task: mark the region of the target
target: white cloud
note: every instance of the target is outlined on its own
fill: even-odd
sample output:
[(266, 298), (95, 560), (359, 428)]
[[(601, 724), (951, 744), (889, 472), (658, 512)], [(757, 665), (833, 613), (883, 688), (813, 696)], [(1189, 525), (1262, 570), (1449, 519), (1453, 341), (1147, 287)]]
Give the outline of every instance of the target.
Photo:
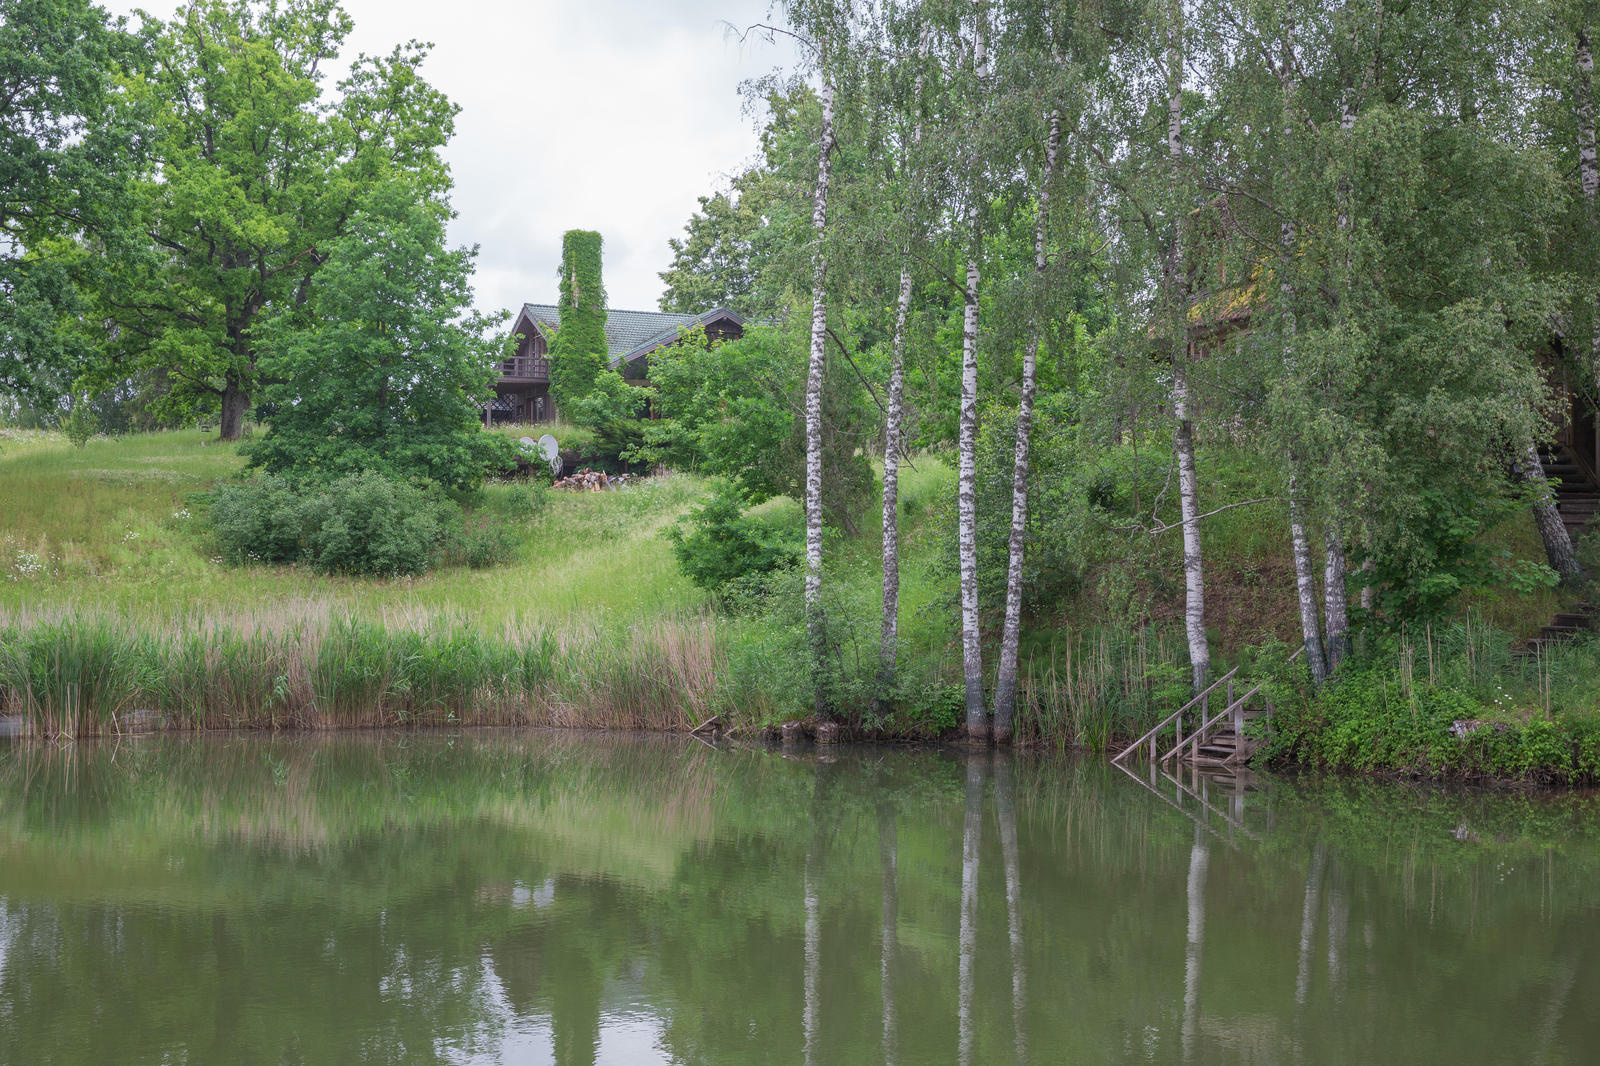
[[(454, 139), (445, 152), (455, 178), (453, 241), (480, 246), (476, 283), (478, 307), (490, 310), (555, 300), (562, 231), (572, 228), (597, 229), (605, 238), (605, 278), (611, 307), (653, 310), (662, 289), (657, 273), (669, 264), (668, 238), (678, 235), (701, 196), (754, 157), (758, 137), (737, 90), (741, 81), (793, 62), (789, 45), (731, 39), (726, 30), (768, 20), (768, 0), (609, 0), (500, 2), (496, 0), (344, 0), (356, 26), (346, 50), (379, 53), (411, 38), (435, 43), (424, 75), (462, 108)], [(155, 15), (168, 15), (177, 5), (145, 2)], [(106, 7), (125, 14), (139, 4), (114, 0)]]

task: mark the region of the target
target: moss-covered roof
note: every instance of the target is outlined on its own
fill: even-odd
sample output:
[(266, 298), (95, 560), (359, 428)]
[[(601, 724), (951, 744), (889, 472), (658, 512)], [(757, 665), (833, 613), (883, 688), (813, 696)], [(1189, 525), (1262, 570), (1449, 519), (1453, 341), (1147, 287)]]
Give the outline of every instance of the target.
[[(741, 328), (744, 320), (728, 308), (722, 307), (698, 315), (673, 313), (608, 309), (605, 328), (609, 356), (614, 367), (626, 361), (633, 361), (664, 345), (676, 342), (682, 330), (707, 325), (719, 319), (727, 319)], [(559, 307), (555, 305), (524, 303), (519, 321), (525, 316), (550, 343), (559, 327)]]

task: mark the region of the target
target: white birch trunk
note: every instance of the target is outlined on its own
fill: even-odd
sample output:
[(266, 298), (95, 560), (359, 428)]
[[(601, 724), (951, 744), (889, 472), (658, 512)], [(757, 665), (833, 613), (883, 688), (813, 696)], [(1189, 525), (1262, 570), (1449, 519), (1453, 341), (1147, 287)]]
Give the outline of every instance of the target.
[[(1010, 743), (1014, 729), (1023, 569), (1028, 505), (1028, 487), (1032, 420), (1036, 392), (1037, 356), (1040, 343), (1039, 309), (1034, 307), (1024, 359), (1015, 438), (1011, 526), (1010, 530), (1004, 625), (996, 680), (994, 730), (995, 743)], [(1039, 291), (1034, 299), (1041, 297), (1046, 268), (1050, 193), (1057, 167), (1060, 138), (1060, 109), (1050, 113), (1045, 169), (1040, 183), (1034, 241), (1035, 276)]]
[(1337, 526), (1329, 522), (1324, 529), (1324, 552), (1325, 560), (1324, 575), (1325, 641), (1324, 650), (1328, 674), (1334, 674), (1349, 647), (1349, 635), (1347, 576), (1347, 563), (1342, 536)]
[(1197, 694), (1206, 686), (1210, 665), (1209, 647), (1204, 624), (1204, 578), (1200, 535), (1198, 494), (1186, 371), (1183, 366), (1174, 366), (1172, 394), (1176, 427), (1174, 437), (1177, 450), (1186, 596), (1185, 601), (1185, 625), (1192, 671), (1193, 689)]
[(834, 91), (825, 71), (821, 86), (822, 122), (820, 131), (818, 172), (813, 204), (814, 262), (813, 304), (805, 408), (806, 459), (805, 482), (806, 563), (804, 595), (816, 710), (820, 718), (827, 713), (823, 681), (826, 650), (826, 638), (821, 599), (822, 577), (822, 393), (825, 365), (826, 313), (826, 278), (827, 268), (825, 242), (828, 193), (833, 143)]
[(893, 980), (897, 950), (898, 900), (897, 828), (893, 810), (886, 805), (881, 805), (878, 812), (881, 877), (880, 984), (882, 1011), (882, 1041), (884, 1066), (895, 1066), (898, 1056), (897, 1012)]
[(1529, 441), (1522, 459), (1513, 465), (1514, 472), (1528, 485), (1534, 496), (1533, 513), (1550, 564), (1564, 582), (1574, 582), (1582, 578), (1583, 572), (1576, 555), (1570, 536), (1560, 515), (1555, 497), (1545, 476), (1536, 446)]
[(1025, 1018), (1026, 994), (1026, 971), (1021, 920), (1021, 888), (1020, 853), (1011, 762), (1006, 758), (999, 758), (994, 767), (997, 818), (1003, 857), (1008, 933), (1012, 974), (1012, 1001), (1014, 1045), (1018, 1066), (1025, 1066), (1028, 1058)]
[(1187, 884), (1187, 927), (1183, 1018), (1181, 1032), (1182, 1059), (1185, 1063), (1193, 1060), (1198, 1033), (1200, 988), (1203, 956), (1205, 910), (1204, 897), (1209, 861), (1209, 847), (1202, 829), (1196, 825)]
[[(964, 295), (962, 386), (959, 411), (958, 514), (959, 574), (967, 737), (976, 740), (988, 740), (989, 730), (984, 692), (978, 594), (975, 496), (978, 369), (977, 365), (982, 203), (978, 171), (981, 164), (975, 149), (969, 164), (969, 247)], [(980, 1), (975, 37), (973, 57), (979, 107), (984, 89), (986, 62), (982, 5)]]
[(958, 1062), (963, 1066), (972, 1066), (974, 1045), (975, 947), (978, 906), (978, 883), (984, 785), (983, 766), (978, 758), (969, 758), (967, 765), (965, 805), (962, 845), (962, 870), (960, 912), (958, 935)]
[(1600, 190), (1600, 159), (1597, 155), (1597, 149), (1593, 84), (1594, 60), (1589, 29), (1586, 25), (1579, 28), (1576, 35), (1575, 56), (1578, 77), (1577, 92), (1580, 186), (1586, 206), (1592, 215), (1596, 195)]
[(1318, 843), (1314, 848), (1305, 888), (1299, 946), (1295, 999), (1297, 1004), (1302, 1005), (1306, 1003), (1309, 991), (1316, 926), (1326, 853), (1322, 845)]
[(804, 1061), (807, 1066), (813, 1066), (817, 1061), (817, 1047), (820, 995), (820, 905), (812, 867), (814, 862), (812, 854), (808, 851), (805, 862), (804, 885), (804, 947), (803, 1012), (802, 1016)]
[[(1600, 161), (1597, 152), (1593, 82), (1594, 62), (1590, 31), (1586, 24), (1578, 28), (1575, 44), (1575, 62), (1577, 70), (1577, 103), (1580, 185), (1585, 205), (1585, 216), (1592, 228), (1595, 221), (1596, 194), (1600, 189)], [(1595, 307), (1595, 320), (1591, 323), (1590, 364), (1596, 381), (1600, 381), (1600, 307)]]
[(1289, 506), (1293, 555), (1304, 648), (1314, 683), (1320, 685), (1326, 677), (1328, 669), (1322, 642), (1310, 548), (1304, 520), (1304, 506), (1297, 493), (1297, 476), (1292, 472), (1289, 481)]
[(1175, 422), (1174, 441), (1178, 464), (1185, 581), (1185, 623), (1194, 689), (1198, 693), (1206, 684), (1210, 663), (1209, 647), (1204, 625), (1204, 582), (1199, 520), (1198, 485), (1196, 476), (1187, 371), (1188, 352), (1187, 305), (1182, 234), (1187, 208), (1182, 195), (1183, 142), (1182, 67), (1183, 10), (1180, 0), (1171, 0), (1169, 11), (1168, 89), (1169, 97), (1167, 138), (1170, 168), (1171, 232), (1165, 277), (1172, 335), (1172, 405)]
[[(910, 260), (918, 204), (916, 195), (923, 128), (920, 116), (914, 125), (911, 148), (907, 156), (907, 202), (904, 210), (900, 276), (886, 416), (882, 511), (882, 559), (883, 579), (878, 702), (882, 711), (886, 708), (897, 670), (899, 567), (898, 477), (903, 445), (904, 360), (913, 281)], [(913, 106), (920, 108), (924, 79), (919, 71), (913, 94)], [(926, 57), (929, 37), (925, 28), (919, 50), (919, 59)]]

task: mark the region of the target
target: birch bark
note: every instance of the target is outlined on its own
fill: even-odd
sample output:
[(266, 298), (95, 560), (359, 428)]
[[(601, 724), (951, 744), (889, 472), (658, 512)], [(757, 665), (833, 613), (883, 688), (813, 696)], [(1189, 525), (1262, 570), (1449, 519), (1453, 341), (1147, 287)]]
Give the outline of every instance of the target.
[(822, 108), (818, 169), (813, 208), (814, 253), (813, 268), (813, 303), (805, 407), (806, 462), (805, 481), (806, 565), (804, 595), (815, 707), (819, 719), (829, 712), (823, 680), (826, 656), (826, 637), (821, 599), (822, 579), (822, 393), (825, 365), (827, 261), (825, 243), (828, 194), (834, 134), (834, 89), (824, 70), (820, 94)]
[(1029, 1058), (1025, 1023), (1026, 985), (1025, 953), (1021, 923), (1021, 889), (1020, 854), (1012, 767), (1008, 757), (997, 756), (994, 771), (996, 806), (1003, 860), (1009, 946), (1012, 971), (1012, 1001), (1014, 1049), (1018, 1066), (1025, 1066)]
[[(962, 389), (959, 408), (958, 517), (959, 574), (967, 737), (976, 740), (988, 740), (989, 728), (984, 692), (978, 594), (975, 496), (978, 368), (977, 364), (982, 204), (979, 171), (981, 160), (975, 142), (969, 161), (969, 243), (964, 294)], [(975, 109), (982, 107), (986, 69), (983, 4), (980, 0), (977, 13), (973, 57), (976, 86)]]
[[(924, 78), (920, 70), (914, 85), (912, 106), (919, 110), (907, 156), (907, 197), (904, 209), (900, 275), (886, 414), (882, 512), (882, 559), (883, 579), (878, 700), (881, 712), (886, 708), (897, 670), (899, 567), (898, 476), (903, 444), (904, 356), (913, 282), (910, 261), (918, 201), (917, 193), (923, 125), (920, 115)], [(925, 29), (919, 49), (919, 60), (925, 60), (929, 37)]]
[(1581, 578), (1583, 573), (1567, 530), (1561, 518), (1554, 495), (1545, 476), (1537, 449), (1533, 443), (1529, 441), (1522, 459), (1513, 465), (1514, 471), (1530, 489), (1534, 498), (1533, 511), (1537, 527), (1546, 550), (1549, 563), (1563, 581), (1572, 582)]
[(1329, 675), (1334, 673), (1348, 650), (1349, 644), (1348, 598), (1347, 581), (1348, 566), (1341, 532), (1336, 524), (1329, 521), (1324, 528), (1324, 544), (1325, 566), (1324, 572), (1325, 640), (1324, 652)]
[(965, 803), (962, 844), (962, 868), (960, 914), (958, 932), (958, 1062), (963, 1066), (972, 1066), (974, 1045), (975, 944), (977, 929), (979, 860), (981, 852), (982, 810), (985, 787), (984, 766), (979, 758), (969, 757), (967, 764)]
[(1175, 422), (1174, 441), (1178, 463), (1185, 583), (1185, 621), (1194, 692), (1204, 689), (1211, 661), (1204, 623), (1204, 585), (1198, 497), (1187, 373), (1188, 349), (1187, 306), (1182, 237), (1186, 208), (1182, 195), (1183, 143), (1182, 64), (1183, 14), (1181, 0), (1172, 0), (1169, 7), (1168, 42), (1168, 150), (1170, 167), (1171, 231), (1165, 274), (1167, 309), (1171, 317), (1172, 371), (1171, 398)]
[(1314, 683), (1320, 684), (1325, 680), (1328, 670), (1327, 661), (1323, 650), (1308, 536), (1305, 529), (1304, 506), (1297, 493), (1297, 476), (1291, 472), (1289, 485), (1290, 503), (1290, 521), (1295, 571), (1304, 647)]
[(897, 950), (898, 890), (897, 828), (894, 809), (882, 803), (878, 810), (879, 841), (881, 876), (880, 977), (883, 1058), (885, 1066), (896, 1066), (898, 1054), (897, 1012), (893, 980)]
[[(994, 742), (1009, 743), (1013, 737), (1020, 630), (1022, 579), (1027, 519), (1031, 432), (1036, 391), (1037, 357), (1040, 344), (1039, 309), (1036, 302), (1024, 355), (1015, 439), (1012, 504), (1004, 623), (995, 690)], [(1034, 239), (1035, 278), (1041, 294), (1046, 270), (1050, 193), (1057, 167), (1061, 133), (1061, 111), (1055, 108), (1050, 115), (1045, 167), (1040, 183)]]

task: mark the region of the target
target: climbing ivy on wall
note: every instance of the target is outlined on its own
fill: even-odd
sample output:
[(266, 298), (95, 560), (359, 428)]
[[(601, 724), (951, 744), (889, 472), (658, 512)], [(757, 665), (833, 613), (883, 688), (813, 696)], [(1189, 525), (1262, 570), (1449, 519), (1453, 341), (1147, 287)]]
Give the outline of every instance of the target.
[(551, 348), (550, 387), (558, 412), (566, 410), (572, 401), (587, 395), (593, 390), (597, 376), (607, 367), (607, 347), (605, 334), (606, 300), (602, 278), (602, 236), (595, 231), (571, 230), (564, 234), (560, 276), (559, 327)]

